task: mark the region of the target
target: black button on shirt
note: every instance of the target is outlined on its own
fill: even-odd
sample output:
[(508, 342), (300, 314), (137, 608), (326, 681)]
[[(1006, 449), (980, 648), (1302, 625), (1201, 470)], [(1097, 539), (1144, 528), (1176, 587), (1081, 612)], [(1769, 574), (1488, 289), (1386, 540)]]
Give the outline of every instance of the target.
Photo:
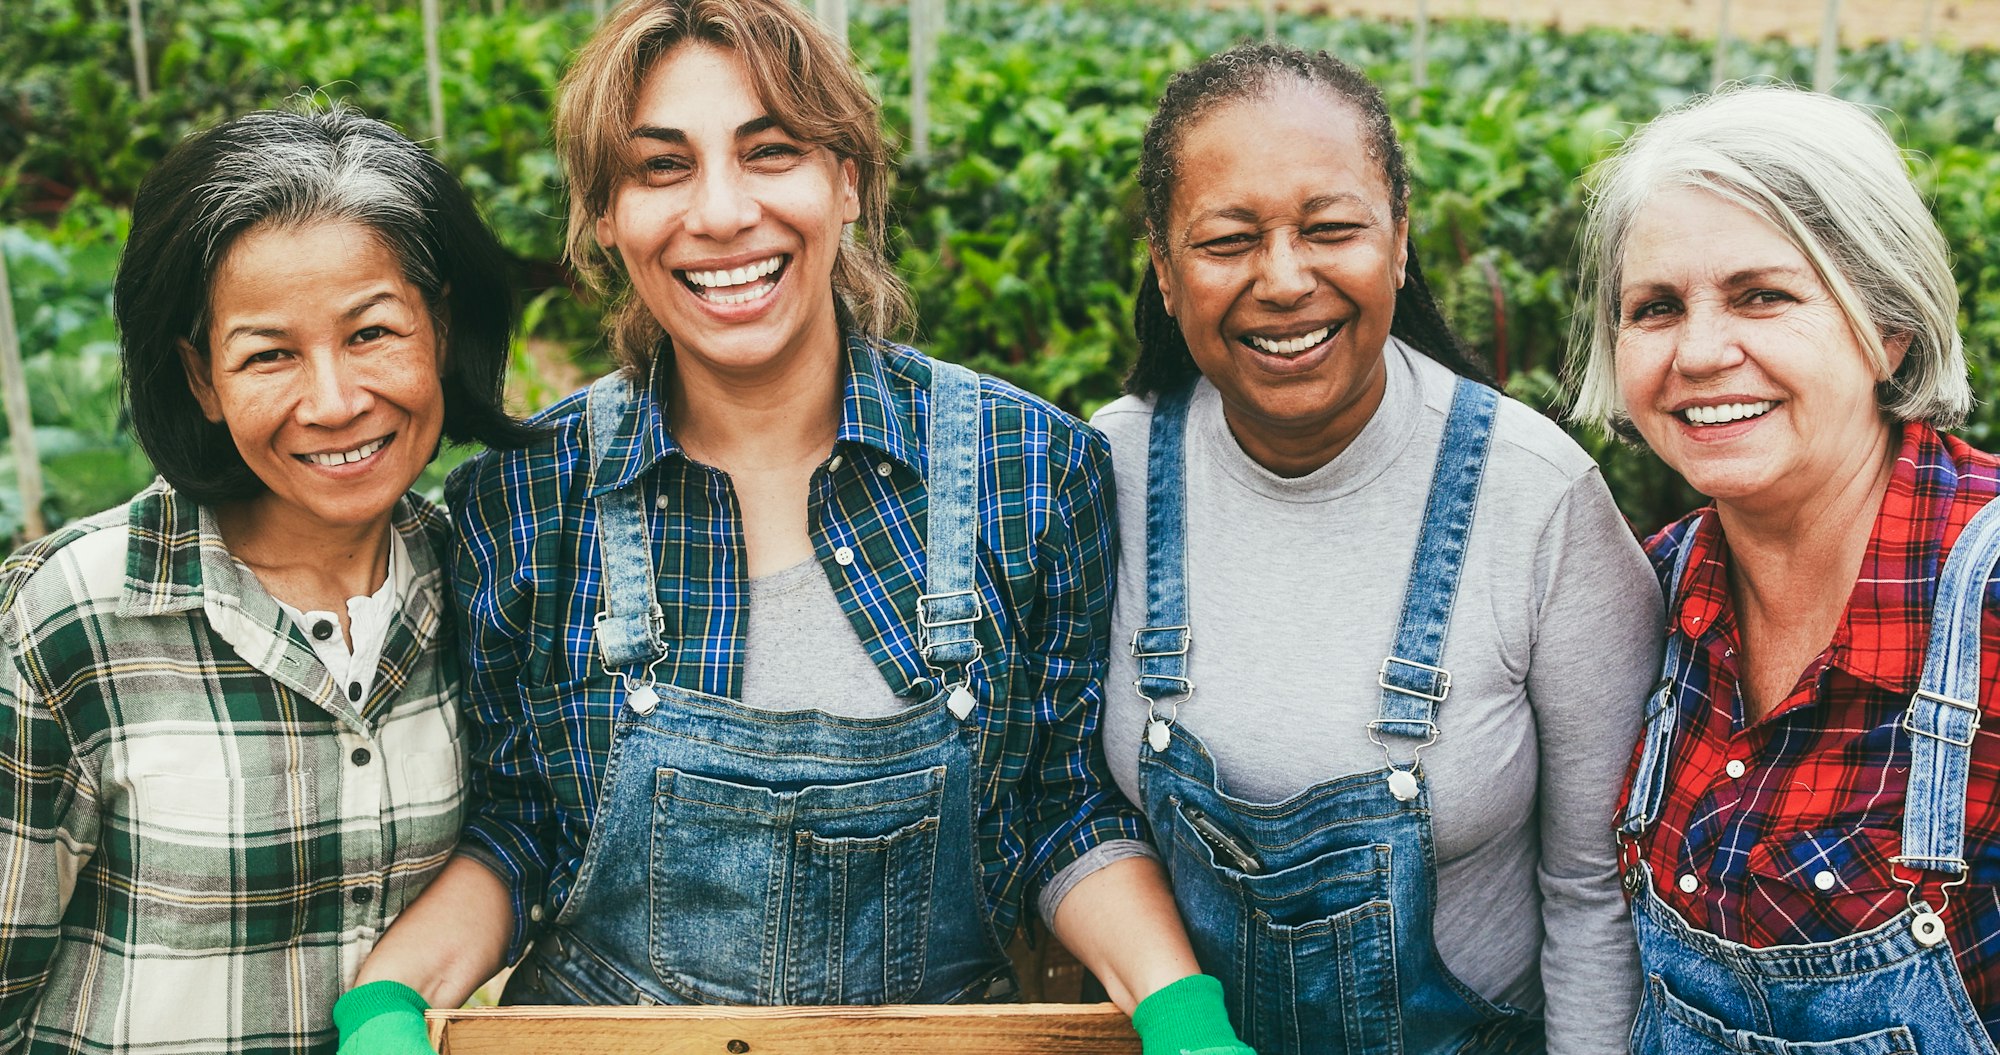
[(366, 905), (373, 899), (373, 892), (371, 888), (367, 887), (358, 887), (351, 892), (351, 900), (358, 905)]
[(358, 681), (350, 684), (348, 688), (348, 694), (351, 701), (357, 702), (362, 698), (363, 687)]
[(311, 634), (316, 641), (327, 641), (332, 637), (334, 630), (334, 624), (327, 620), (320, 620), (315, 623), (311, 629)]
[(372, 756), (370, 751), (365, 748), (356, 748), (351, 754), (351, 760), (354, 765), (359, 766), (367, 765), (371, 760)]

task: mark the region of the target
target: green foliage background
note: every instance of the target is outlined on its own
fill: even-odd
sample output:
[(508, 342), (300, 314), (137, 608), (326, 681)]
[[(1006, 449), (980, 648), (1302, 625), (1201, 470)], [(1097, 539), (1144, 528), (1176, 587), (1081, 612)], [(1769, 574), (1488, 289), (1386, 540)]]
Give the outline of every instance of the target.
[[(136, 97), (122, 4), (111, 0), (9, 0), (0, 43), (0, 250), (6, 252), (51, 489), (45, 511), (56, 522), (119, 502), (151, 474), (123, 428), (108, 295), (132, 193), (148, 169), (186, 132), (240, 111), (310, 95), (347, 100), (419, 137), (428, 135), (418, 5), (388, 0), (147, 0), (154, 97)], [(1170, 73), (1263, 29), (1257, 9), (1193, 11), (1183, 4), (955, 0), (932, 88), (933, 151), (928, 163), (903, 162), (896, 194), (896, 252), (919, 300), (919, 345), (996, 373), (1084, 414), (1113, 397), (1135, 350), (1127, 319), (1142, 256), (1134, 169), (1142, 128)], [(1462, 336), (1505, 370), (1511, 391), (1539, 407), (1558, 409), (1583, 171), (1635, 125), (1708, 86), (1712, 44), (1637, 32), (1522, 30), (1480, 21), (1439, 23), (1429, 33), (1428, 87), (1414, 89), (1409, 25), (1287, 15), (1279, 36), (1356, 62), (1386, 89), (1416, 173), (1412, 214), (1419, 252)], [(589, 374), (604, 365), (597, 306), (583, 301), (560, 261), (562, 190), (547, 134), (552, 88), (594, 23), (588, 4), (491, 0), (448, 11), (442, 38), (447, 135), (438, 152), (469, 186), (510, 252), (530, 312), (512, 381), (523, 406), (551, 401), (574, 370), (551, 370), (548, 348)], [(2000, 324), (2000, 57), (1879, 45), (1845, 53), (1838, 94), (1881, 108), (1954, 247), (1977, 391), (1991, 392)], [(890, 131), (906, 138), (909, 83), (904, 9), (861, 2), (850, 32), (857, 58), (875, 79)], [(1635, 524), (1651, 529), (1697, 500), (1648, 454), (1581, 433)], [(1735, 44), (1728, 63), (1736, 77), (1806, 81), (1811, 51), (1776, 42)], [(0, 458), (0, 536), (19, 530), (11, 456)], [(1992, 447), (2000, 415), (1985, 406), (1963, 432), (1977, 445)]]

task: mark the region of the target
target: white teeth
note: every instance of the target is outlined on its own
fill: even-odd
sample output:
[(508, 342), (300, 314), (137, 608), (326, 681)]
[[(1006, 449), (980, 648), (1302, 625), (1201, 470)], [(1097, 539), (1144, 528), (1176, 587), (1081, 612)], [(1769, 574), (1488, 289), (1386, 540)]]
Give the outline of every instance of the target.
[(710, 271), (689, 271), (683, 272), (688, 282), (694, 285), (706, 288), (739, 286), (753, 281), (778, 270), (786, 260), (782, 254), (759, 262), (728, 270)]
[(372, 455), (382, 449), (388, 441), (389, 437), (384, 437), (357, 448), (343, 452), (320, 453), (303, 455), (305, 459), (315, 464), (325, 466), (334, 466), (361, 460)]
[(1246, 338), (1254, 347), (1269, 354), (1286, 355), (1294, 355), (1317, 345), (1326, 339), (1332, 329), (1330, 325), (1289, 340), (1277, 341), (1252, 335)]
[(1767, 413), (1775, 407), (1774, 401), (1765, 400), (1755, 402), (1689, 407), (1680, 412), (1693, 425), (1717, 425), (1757, 417)]

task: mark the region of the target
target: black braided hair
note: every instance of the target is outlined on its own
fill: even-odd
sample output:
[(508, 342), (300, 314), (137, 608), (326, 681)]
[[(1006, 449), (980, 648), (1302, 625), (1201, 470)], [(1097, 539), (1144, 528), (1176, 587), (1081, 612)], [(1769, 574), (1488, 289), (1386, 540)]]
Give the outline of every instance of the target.
[[(1311, 52), (1280, 44), (1246, 42), (1212, 57), (1172, 77), (1144, 134), (1138, 172), (1149, 240), (1162, 247), (1172, 192), (1178, 177), (1180, 149), (1188, 131), (1207, 113), (1224, 104), (1267, 95), (1283, 79), (1314, 86), (1357, 109), (1374, 158), (1383, 165), (1395, 220), (1406, 218), (1410, 178), (1407, 164), (1381, 91), (1360, 72), (1323, 51)], [(1150, 395), (1176, 387), (1199, 374), (1178, 323), (1167, 312), (1155, 268), (1149, 263), (1139, 282), (1134, 309), (1134, 327), (1139, 346), (1138, 357), (1124, 384), (1127, 393)], [(1396, 297), (1391, 334), (1460, 375), (1492, 385), (1490, 371), (1473, 359), (1451, 329), (1426, 280), (1413, 241), (1407, 245), (1405, 280)]]

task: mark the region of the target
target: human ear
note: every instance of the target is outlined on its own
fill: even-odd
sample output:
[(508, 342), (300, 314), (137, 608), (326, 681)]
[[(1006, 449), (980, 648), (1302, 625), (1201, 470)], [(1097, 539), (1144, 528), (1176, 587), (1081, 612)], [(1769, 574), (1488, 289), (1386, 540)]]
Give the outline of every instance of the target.
[(1174, 296), (1169, 277), (1170, 271), (1165, 260), (1156, 245), (1149, 243), (1148, 251), (1150, 260), (1166, 313), (1170, 317), (1174, 317)]
[(843, 224), (853, 223), (860, 217), (860, 206), (858, 198), (858, 167), (852, 158), (841, 158), (839, 165), (842, 183)]
[(185, 339), (179, 339), (176, 344), (190, 391), (201, 408), (206, 419), (212, 423), (221, 424), (223, 419), (218, 398), (212, 384), (210, 359)]

